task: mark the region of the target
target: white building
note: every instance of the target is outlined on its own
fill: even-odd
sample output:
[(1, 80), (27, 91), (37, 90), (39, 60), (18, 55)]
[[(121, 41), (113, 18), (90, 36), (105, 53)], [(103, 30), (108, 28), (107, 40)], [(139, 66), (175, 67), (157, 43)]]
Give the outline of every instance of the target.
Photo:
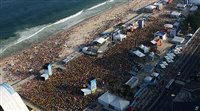
[(9, 84), (5, 83), (1, 84), (0, 85), (0, 108), (4, 110), (2, 111), (29, 111), (22, 99), (18, 93), (14, 91), (14, 90)]

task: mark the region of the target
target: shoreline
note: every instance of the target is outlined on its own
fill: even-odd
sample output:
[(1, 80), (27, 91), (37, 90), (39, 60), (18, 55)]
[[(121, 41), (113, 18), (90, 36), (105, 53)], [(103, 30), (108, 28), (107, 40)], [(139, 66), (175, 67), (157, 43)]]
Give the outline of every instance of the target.
[[(4, 57), (5, 56), (1, 57), (0, 55), (0, 67), (3, 61), (7, 61), (8, 60), (9, 62), (9, 59), (14, 57), (15, 56), (20, 55), (20, 54), (29, 50), (32, 48), (36, 47), (43, 44), (44, 43), (48, 42), (49, 41), (56, 36), (62, 33), (66, 33), (67, 36), (70, 32), (71, 31), (77, 28), (81, 25), (84, 25), (85, 22), (89, 22), (92, 19), (94, 19), (104, 14), (104, 12), (108, 13), (109, 12), (121, 5), (127, 5), (131, 2), (134, 2), (132, 1), (127, 1), (129, 2), (125, 2), (120, 4), (116, 4), (112, 7), (107, 10), (100, 12), (92, 16), (81, 21), (80, 22), (73, 25), (68, 28), (64, 29), (62, 29), (52, 34), (47, 38), (40, 42), (38, 42), (34, 43), (27, 47), (19, 51), (12, 53), (14, 54), (9, 54), (7, 57), (7, 55)], [(92, 39), (91, 40), (95, 38), (96, 37), (92, 37)], [(88, 41), (84, 43), (90, 42)]]
[[(12, 56), (5, 58), (2, 60), (0, 60), (0, 68), (4, 66), (6, 66), (10, 64), (11, 68), (11, 69), (10, 73), (5, 74), (5, 76), (18, 80), (24, 77), (30, 76), (29, 71), (31, 69), (33, 69), (33, 72), (38, 74), (40, 73), (38, 73), (43, 65), (44, 64), (48, 62), (53, 62), (57, 60), (62, 58), (77, 48), (77, 44), (80, 45), (89, 42), (97, 36), (94, 35), (97, 35), (102, 30), (107, 29), (113, 26), (112, 22), (113, 24), (120, 22), (117, 17), (122, 16), (120, 17), (125, 17), (130, 12), (128, 11), (135, 9), (139, 9), (136, 7), (140, 7), (145, 6), (149, 3), (155, 2), (156, 0), (147, 1), (143, 3), (139, 2), (142, 0), (135, 0), (127, 3), (123, 4), (123, 6), (117, 7), (116, 6), (112, 8), (107, 11), (90, 18), (89, 18), (70, 28), (70, 32), (69, 33), (69, 29), (60, 31), (54, 34), (48, 39), (38, 44), (35, 44), (29, 48), (18, 53)], [(27, 84), (34, 88), (38, 88), (31, 83), (31, 79)], [(66, 77), (66, 81), (71, 81), (75, 86), (73, 87), (76, 87), (76, 83), (74, 84), (74, 81), (69, 79), (71, 77), (67, 78)], [(135, 1), (137, 1), (142, 4), (135, 6), (136, 5)], [(23, 95), (23, 90), (27, 89), (21, 88), (20, 91)], [(78, 29), (81, 28), (85, 28), (83, 27), (87, 28), (86, 33), (84, 29)], [(106, 20), (102, 20), (102, 18), (109, 18)], [(39, 81), (38, 81), (40, 85), (43, 82)], [(58, 82), (60, 81), (54, 81), (53, 79), (50, 81)], [(9, 81), (9, 79), (5, 78), (6, 81)], [(110, 15), (111, 12), (116, 13)], [(36, 82), (35, 78), (32, 82)], [(27, 97), (31, 100), (34, 98), (32, 98)], [(33, 90), (28, 89), (27, 88), (30, 92)], [(107, 24), (110, 23), (107, 27), (106, 23)], [(72, 67), (77, 67), (75, 66), (69, 66)], [(101, 25), (102, 29), (98, 27), (100, 27)], [(94, 30), (89, 30), (90, 28)], [(81, 57), (83, 60), (85, 59)], [(70, 72), (74, 70), (69, 71)], [(83, 36), (78, 36), (81, 35)], [(74, 62), (73, 60), (72, 63)]]
[[(16, 65), (14, 64), (22, 60), (25, 53), (27, 55), (25, 56), (30, 56), (32, 57), (25, 58), (28, 59), (37, 59), (35, 58), (31, 56), (33, 55), (38, 52), (38, 50), (42, 51), (47, 50), (51, 50), (51, 51), (47, 53), (53, 53), (56, 49), (49, 47), (51, 46), (45, 47), (42, 45), (57, 45), (57, 46), (59, 50), (56, 55), (55, 55), (47, 60), (45, 56), (45, 60), (41, 60), (45, 62), (40, 64), (44, 64), (46, 62), (52, 62), (62, 58), (69, 54), (73, 52), (81, 45), (85, 44), (89, 42), (97, 36), (101, 31), (98, 32), (99, 28), (97, 25), (101, 24), (100, 28), (105, 28), (102, 30), (105, 30), (113, 26), (113, 24), (107, 27), (105, 27), (106, 22), (107, 22), (118, 19), (114, 17), (120, 16), (125, 17), (122, 15), (126, 14), (124, 15), (130, 14), (130, 10), (134, 11), (142, 7), (141, 4), (144, 6), (153, 2), (149, 1), (148, 0), (146, 4), (139, 2), (142, 0), (136, 0), (132, 1), (129, 1), (123, 4), (120, 4), (113, 7), (104, 12), (101, 12), (80, 22), (81, 23), (76, 24), (71, 27), (67, 29), (63, 29), (53, 34), (48, 38), (43, 41), (39, 42), (40, 43), (33, 44), (29, 47), (24, 49), (21, 51), (15, 53), (15, 54), (2, 58), (0, 56), (0, 70), (2, 70), (1, 67), (9, 64)], [(92, 27), (93, 30), (88, 30), (88, 32), (84, 33), (80, 33), (79, 28), (83, 27), (87, 27), (83, 25), (88, 25)], [(100, 19), (99, 17), (105, 18), (109, 18), (106, 20), (97, 20), (100, 23), (90, 23), (91, 21), (94, 22), (99, 18)], [(113, 12), (115, 12), (115, 14), (111, 14), (111, 18), (106, 16)], [(22, 62), (32, 62), (32, 60), (25, 60)], [(77, 38), (77, 41), (74, 37), (82, 35), (82, 37)], [(123, 13), (117, 12), (115, 10), (120, 11), (120, 9), (121, 9)], [(34, 67), (30, 69), (32, 69), (36, 68), (37, 69), (40, 67)], [(139, 3), (140, 5), (138, 6), (135, 5)], [(25, 67), (27, 66), (22, 66), (19, 68)], [(132, 5), (136, 7), (132, 8)], [(116, 20), (114, 23), (117, 24)], [(112, 16), (113, 17), (115, 18), (113, 20)], [(119, 24), (121, 22), (119, 21), (118, 21)], [(151, 1), (155, 1), (157, 0), (153, 0)], [(40, 56), (42, 55), (38, 55), (36, 56)]]
[[(93, 18), (97, 16), (99, 16), (105, 12), (112, 10), (114, 8), (115, 8), (120, 5), (124, 5), (129, 3), (131, 1), (127, 1), (125, 2), (121, 2), (118, 4), (116, 4), (108, 9), (107, 9), (103, 11), (101, 11), (93, 15), (92, 16), (79, 21), (78, 22), (73, 24), (68, 27), (68, 26), (63, 27), (65, 28), (60, 29), (57, 31), (53, 33), (48, 36), (45, 36), (39, 39), (39, 40), (41, 39), (42, 41), (36, 41), (32, 43), (30, 44), (32, 45), (25, 47), (27, 48), (19, 49), (19, 51), (14, 52), (10, 54), (2, 54), (2, 56), (0, 56), (0, 63), (2, 59), (9, 58), (9, 57), (17, 55), (28, 49), (29, 49), (35, 46), (36, 45), (42, 44), (43, 43), (49, 40), (53, 37), (59, 34), (60, 33), (65, 32), (65, 33), (69, 32), (75, 28), (78, 28), (79, 26), (80, 25), (87, 21), (88, 21)], [(30, 40), (28, 39), (26, 40), (24, 41), (26, 41)]]

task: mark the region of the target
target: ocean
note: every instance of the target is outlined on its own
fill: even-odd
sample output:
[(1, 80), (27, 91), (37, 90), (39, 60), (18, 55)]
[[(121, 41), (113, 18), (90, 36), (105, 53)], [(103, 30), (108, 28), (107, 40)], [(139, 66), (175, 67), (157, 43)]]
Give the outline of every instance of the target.
[(0, 0), (0, 16), (1, 14), (0, 21), (0, 57), (4, 57), (24, 49), (25, 48), (30, 46), (31, 44), (39, 42), (46, 39), (52, 34), (56, 32), (70, 27), (84, 20), (85, 19), (95, 15), (96, 14), (102, 12), (111, 8), (117, 4), (119, 4), (129, 1), (127, 0)]

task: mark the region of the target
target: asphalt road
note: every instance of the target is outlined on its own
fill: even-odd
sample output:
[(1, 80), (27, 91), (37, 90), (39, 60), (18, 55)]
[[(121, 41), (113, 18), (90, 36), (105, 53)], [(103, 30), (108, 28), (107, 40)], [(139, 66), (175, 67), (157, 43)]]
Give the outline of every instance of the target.
[[(176, 72), (181, 72), (180, 75), (180, 76), (173, 75), (172, 74), (171, 79), (176, 76), (176, 80), (180, 80), (184, 82), (187, 82), (189, 80), (190, 76), (194, 74), (194, 66), (200, 63), (200, 48), (199, 41), (200, 43), (200, 39), (199, 37), (200, 33), (199, 31), (195, 39), (191, 41), (192, 42), (188, 45), (183, 54), (179, 59), (172, 67), (176, 67), (174, 65), (178, 66), (178, 68), (172, 69), (174, 68), (170, 68), (169, 70), (173, 69)], [(171, 86), (169, 90), (164, 91), (164, 92), (156, 102), (150, 110), (151, 111), (172, 111), (172, 106), (173, 100), (178, 93), (179, 93), (183, 86), (184, 85), (178, 84), (174, 82)], [(169, 74), (169, 71), (168, 72)], [(175, 95), (172, 95), (173, 94)]]
[(177, 95), (183, 86), (183, 85), (178, 84), (174, 82), (171, 86), (169, 90), (166, 90), (163, 94), (159, 99), (157, 103), (155, 105), (150, 111), (171, 111), (172, 109), (172, 102), (175, 97), (176, 96), (172, 96), (174, 95), (172, 94)]

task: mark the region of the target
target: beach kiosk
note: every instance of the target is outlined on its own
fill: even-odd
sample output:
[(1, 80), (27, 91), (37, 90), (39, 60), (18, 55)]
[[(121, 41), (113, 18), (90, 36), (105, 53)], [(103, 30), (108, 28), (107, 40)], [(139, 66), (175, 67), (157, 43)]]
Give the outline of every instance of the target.
[(113, 36), (113, 40), (115, 41), (119, 41), (122, 42), (122, 40), (126, 38), (126, 35), (120, 33), (118, 34)]
[(154, 37), (158, 37), (163, 40), (167, 40), (167, 34), (166, 33), (161, 31), (157, 31), (154, 35)]
[(48, 78), (49, 80), (49, 75), (46, 73), (45, 73), (40, 76), (41, 80), (46, 81)]
[(91, 91), (93, 93), (96, 91), (97, 87), (97, 83), (95, 78), (93, 77), (91, 77), (88, 81), (88, 87)]
[(50, 77), (52, 74), (52, 65), (50, 63), (46, 63), (43, 67), (44, 71), (44, 73), (48, 74)]
[(81, 93), (83, 96), (90, 95), (91, 94), (91, 90), (87, 88), (83, 88), (82, 90), (81, 88)]
[(46, 63), (43, 67), (44, 72), (42, 72), (44, 73), (40, 76), (41, 80), (46, 81), (46, 80), (50, 78), (48, 77), (52, 75), (52, 65), (50, 63)]

